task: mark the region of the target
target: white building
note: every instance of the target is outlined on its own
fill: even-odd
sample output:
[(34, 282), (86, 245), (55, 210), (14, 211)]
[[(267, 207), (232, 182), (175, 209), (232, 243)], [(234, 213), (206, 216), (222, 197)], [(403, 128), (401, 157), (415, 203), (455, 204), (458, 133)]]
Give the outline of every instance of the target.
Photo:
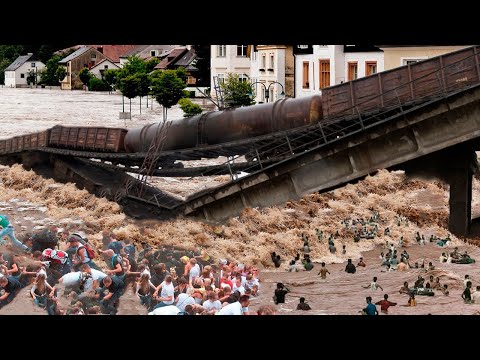
[(20, 56), (11, 64), (5, 69), (5, 87), (28, 87), (27, 77), (28, 79), (30, 74), (34, 77), (30, 79), (30, 83), (35, 85), (38, 81), (38, 72), (45, 68), (45, 64), (36, 58), (31, 52), (26, 55)]
[(293, 49), (291, 45), (256, 45), (251, 53), (250, 59), (251, 61), (251, 82), (254, 88), (255, 99), (256, 103), (273, 102), (280, 98), (287, 96), (293, 96)]
[(102, 79), (102, 74), (105, 70), (114, 69), (116, 70), (121, 68), (119, 66), (108, 59), (103, 59), (89, 70), (91, 74), (92, 74), (99, 79)]
[(321, 93), (321, 89), (338, 84), (373, 74), (384, 70), (384, 52), (373, 46), (365, 47), (353, 45), (295, 45), (295, 97), (299, 97), (311, 95), (317, 93)]
[(244, 81), (248, 81), (250, 77), (250, 52), (249, 54), (250, 45), (211, 45), (211, 83), (212, 95), (215, 95), (213, 78), (217, 76), (220, 80), (225, 78), (227, 73), (235, 73)]

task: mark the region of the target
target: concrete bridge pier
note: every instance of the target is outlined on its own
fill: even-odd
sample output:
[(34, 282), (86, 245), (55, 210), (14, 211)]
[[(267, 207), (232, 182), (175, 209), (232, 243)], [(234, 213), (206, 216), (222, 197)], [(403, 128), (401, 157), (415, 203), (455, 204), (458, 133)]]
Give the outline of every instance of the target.
[(461, 159), (457, 159), (458, 162), (454, 164), (454, 168), (449, 175), (450, 194), (449, 201), (449, 216), (448, 229), (454, 234), (458, 236), (466, 236), (470, 233), (471, 223), (472, 184), (473, 172), (470, 165), (465, 156)]
[(472, 217), (471, 214), (472, 190), (472, 182), (474, 173), (478, 171), (478, 166), (477, 157), (475, 151), (476, 144), (473, 142), (467, 142), (441, 151), (437, 156), (436, 167), (439, 177), (444, 179), (450, 186), (449, 207), (449, 218), (448, 227), (451, 232), (458, 236), (468, 236), (471, 232)]

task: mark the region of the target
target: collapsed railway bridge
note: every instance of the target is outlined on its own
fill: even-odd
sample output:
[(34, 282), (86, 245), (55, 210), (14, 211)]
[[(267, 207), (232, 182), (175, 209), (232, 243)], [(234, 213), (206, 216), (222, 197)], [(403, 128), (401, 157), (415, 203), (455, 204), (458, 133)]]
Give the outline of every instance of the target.
[[(418, 174), (437, 177), (450, 184), (450, 207), (449, 230), (458, 235), (469, 235), (477, 223), (471, 219), (472, 176), (478, 170), (475, 151), (480, 149), (480, 47), (475, 46), (324, 89), (321, 95), (297, 99), (283, 99), (273, 103), (232, 110), (206, 113), (195, 117), (128, 130), (124, 129), (57, 126), (40, 133), (26, 135), (0, 141), (0, 162), (7, 165), (20, 162), (26, 167), (64, 182), (73, 182), (95, 194), (117, 201), (133, 214), (167, 217), (181, 214), (195, 216), (212, 221), (221, 221), (237, 215), (243, 208), (277, 205), (313, 192), (330, 190), (373, 173), (380, 169), (404, 169), (407, 174)], [(150, 176), (202, 176), (230, 174), (231, 182), (192, 195), (184, 201), (148, 184)], [(229, 160), (223, 164), (201, 167), (184, 167), (182, 161), (227, 156)]]

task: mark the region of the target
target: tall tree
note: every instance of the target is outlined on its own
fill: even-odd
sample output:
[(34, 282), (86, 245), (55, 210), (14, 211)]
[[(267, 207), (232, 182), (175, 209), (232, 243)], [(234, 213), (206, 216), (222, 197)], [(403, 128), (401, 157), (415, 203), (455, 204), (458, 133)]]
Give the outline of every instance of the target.
[(115, 85), (118, 74), (118, 70), (116, 69), (107, 69), (109, 70), (105, 70), (102, 75), (103, 81), (108, 84), (112, 92), (115, 88)]
[(146, 61), (145, 62), (145, 68), (147, 73), (149, 73), (153, 71), (155, 67), (160, 61), (158, 58), (154, 57), (153, 57)]
[(221, 86), (224, 92), (224, 98), (226, 103), (229, 104), (229, 107), (247, 106), (253, 105), (255, 102), (252, 98), (253, 89), (252, 85), (248, 82), (240, 80), (238, 74), (228, 73), (227, 76)]
[(121, 79), (119, 83), (119, 88), (123, 95), (129, 99), (130, 101), (130, 120), (131, 118), (131, 99), (136, 97), (137, 96), (138, 96), (139, 85), (139, 81), (136, 75), (130, 75)]
[(93, 75), (90, 73), (88, 68), (85, 67), (81, 69), (79, 73), (79, 77), (82, 82), (87, 87), (90, 80)]
[(138, 84), (138, 94), (140, 97), (140, 115), (141, 113), (141, 100), (143, 96), (148, 96), (150, 89), (150, 76), (145, 73), (138, 73), (134, 76), (136, 76)]
[(177, 104), (179, 100), (185, 96), (184, 90), (186, 86), (186, 84), (178, 74), (177, 70), (165, 70), (161, 71), (155, 71), (152, 75), (151, 83), (152, 85), (152, 92), (157, 102), (163, 106), (163, 120), (167, 121), (167, 113), (168, 109)]

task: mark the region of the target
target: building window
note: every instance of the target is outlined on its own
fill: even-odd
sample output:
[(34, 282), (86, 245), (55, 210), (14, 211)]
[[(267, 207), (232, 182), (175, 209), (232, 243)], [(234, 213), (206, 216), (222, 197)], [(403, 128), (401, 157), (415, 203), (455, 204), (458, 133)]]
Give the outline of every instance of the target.
[(196, 80), (195, 77), (194, 77), (190, 75), (188, 76), (187, 77), (187, 84), (191, 85), (195, 85), (196, 84)]
[(365, 67), (365, 72), (366, 76), (368, 76), (377, 73), (377, 62), (375, 61), (367, 61)]
[(104, 65), (104, 69), (108, 69), (108, 65)]
[(320, 89), (331, 86), (330, 85), (330, 61), (331, 60), (328, 59), (324, 60), (320, 60), (319, 63), (319, 71)]
[(303, 62), (303, 86), (301, 86), (305, 89), (309, 89), (309, 62)]
[(403, 64), (401, 65), (406, 65), (413, 64), (422, 60), (425, 60), (423, 59), (403, 59)]
[[(264, 87), (259, 84), (257, 84), (257, 94), (260, 94), (260, 99), (259, 99), (261, 103), (265, 102), (265, 91)], [(261, 90), (258, 90), (259, 89)]]
[(151, 50), (151, 56), (154, 57), (156, 56), (156, 50)]
[(348, 62), (348, 81), (350, 81), (354, 80), (358, 78), (358, 63), (356, 62)]
[(21, 73), (20, 76), (21, 78), (25, 78), (25, 74), (23, 73)]
[(94, 53), (92, 54), (91, 55), (91, 59), (96, 59), (96, 54)]
[(31, 62), (31, 67), (34, 68), (36, 67), (36, 63), (34, 61), (32, 64)]
[(240, 57), (246, 57), (247, 55), (247, 45), (237, 45), (237, 56)]
[(265, 71), (266, 65), (266, 55), (264, 52), (262, 55), (261, 66), (259, 70), (261, 71)]
[(274, 53), (270, 54), (270, 59), (269, 70), (272, 71), (274, 70), (274, 54), (272, 54)]
[(242, 82), (247, 82), (248, 80), (248, 75), (244, 74), (238, 74), (239, 81)]
[(226, 55), (226, 45), (217, 45), (217, 57), (225, 57)]
[(217, 74), (217, 78), (218, 84), (222, 84), (224, 81), (224, 76), (225, 78), (224, 74)]

